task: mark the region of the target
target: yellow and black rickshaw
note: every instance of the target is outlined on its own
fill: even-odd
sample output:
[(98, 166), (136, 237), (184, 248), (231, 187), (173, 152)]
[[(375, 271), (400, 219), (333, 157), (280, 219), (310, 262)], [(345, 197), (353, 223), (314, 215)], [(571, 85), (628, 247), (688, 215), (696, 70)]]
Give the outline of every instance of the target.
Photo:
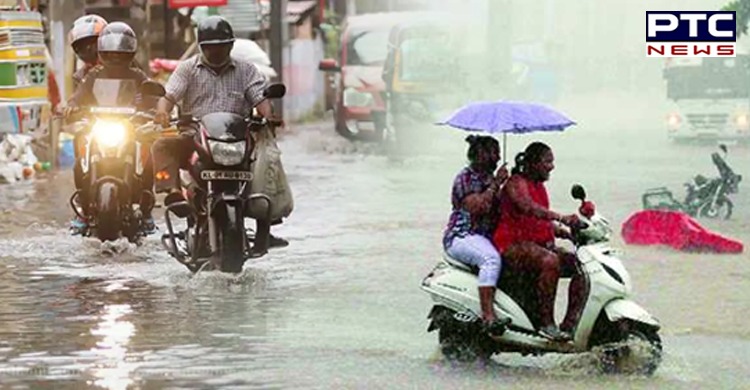
[(388, 55), (383, 70), (383, 77), (386, 86), (385, 93), (386, 110), (384, 117), (387, 137), (403, 138), (406, 130), (425, 124), (433, 124), (439, 115), (453, 106), (458, 95), (457, 90), (462, 88), (463, 78), (458, 61), (461, 61), (460, 35), (455, 27), (443, 24), (436, 19), (426, 18), (398, 24), (392, 28), (389, 39)]

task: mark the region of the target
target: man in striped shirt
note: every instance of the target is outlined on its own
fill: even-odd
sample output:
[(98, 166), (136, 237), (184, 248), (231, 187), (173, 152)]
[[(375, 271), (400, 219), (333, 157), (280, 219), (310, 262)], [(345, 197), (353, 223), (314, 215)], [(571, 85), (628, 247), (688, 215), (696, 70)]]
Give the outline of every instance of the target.
[[(208, 114), (219, 112), (233, 113), (242, 116), (248, 116), (254, 107), (262, 117), (274, 120), (272, 106), (263, 96), (263, 91), (268, 85), (268, 79), (251, 63), (232, 59), (230, 55), (235, 37), (231, 25), (220, 16), (210, 16), (202, 21), (198, 28), (198, 41), (201, 53), (181, 63), (171, 76), (165, 87), (167, 95), (159, 101), (155, 122), (168, 125), (169, 113), (177, 102), (182, 101), (182, 110), (193, 117), (200, 118)], [(183, 200), (179, 180), (179, 167), (187, 168), (189, 159), (195, 151), (194, 140), (197, 132), (192, 128), (181, 128), (179, 137), (159, 139), (153, 146), (154, 172), (162, 172), (166, 174), (157, 175), (156, 192), (169, 192), (165, 200), (166, 205)], [(287, 241), (272, 236), (270, 246), (287, 246)]]

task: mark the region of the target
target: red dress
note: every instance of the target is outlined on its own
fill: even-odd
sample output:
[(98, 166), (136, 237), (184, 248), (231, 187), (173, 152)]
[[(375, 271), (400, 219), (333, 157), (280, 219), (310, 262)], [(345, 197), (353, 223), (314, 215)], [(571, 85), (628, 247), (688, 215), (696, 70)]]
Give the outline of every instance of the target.
[[(540, 218), (524, 212), (512, 203), (507, 193), (507, 183), (501, 194), (499, 222), (493, 236), (493, 241), (496, 247), (501, 253), (507, 250), (512, 244), (520, 242), (531, 242), (546, 246), (555, 239), (553, 221)], [(521, 175), (515, 175), (509, 180), (521, 180), (526, 183), (531, 200), (542, 207), (549, 208), (549, 199), (544, 183), (530, 180)]]

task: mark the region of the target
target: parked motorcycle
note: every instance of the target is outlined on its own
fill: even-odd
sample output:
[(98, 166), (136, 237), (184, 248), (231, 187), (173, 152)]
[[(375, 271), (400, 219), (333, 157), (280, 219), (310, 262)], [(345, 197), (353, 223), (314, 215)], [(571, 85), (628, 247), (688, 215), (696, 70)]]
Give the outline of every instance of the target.
[[(152, 114), (138, 110), (130, 105), (138, 89), (142, 96), (158, 97), (164, 95), (165, 91), (161, 84), (147, 80), (136, 89), (134, 80), (96, 80), (94, 94), (98, 104), (92, 107), (77, 110), (73, 115), (75, 131), (85, 132), (85, 148), (82, 152), (81, 164), (85, 185), (83, 189), (75, 192), (70, 199), (70, 205), (78, 216), (89, 221), (88, 229), (81, 233), (85, 236), (95, 236), (101, 241), (113, 241), (125, 236), (130, 242), (137, 242), (143, 235), (143, 212), (153, 207), (155, 202), (153, 193), (142, 187), (143, 175), (151, 175), (153, 172), (144, 172), (145, 161), (149, 154), (148, 146), (158, 134), (153, 131)], [(90, 216), (86, 218), (82, 208), (88, 209)]]
[(495, 353), (510, 352), (539, 355), (549, 353), (576, 353), (599, 350), (601, 366), (606, 372), (635, 372), (652, 374), (661, 362), (662, 347), (659, 335), (660, 323), (631, 299), (631, 279), (619, 257), (620, 253), (609, 244), (611, 229), (606, 220), (596, 213), (593, 203), (586, 201), (584, 188), (576, 184), (572, 190), (573, 197), (581, 201), (581, 224), (571, 230), (577, 250), (578, 268), (585, 277), (588, 293), (582, 313), (575, 328), (573, 341), (552, 341), (539, 333), (540, 323), (535, 276), (503, 268), (495, 296), (494, 309), (498, 318), (508, 318), (512, 322), (499, 332), (487, 333), (481, 322), (481, 314), (477, 286), (478, 269), (464, 264), (444, 254), (441, 262), (423, 279), (421, 287), (432, 298), (434, 305), (428, 316), (430, 320), (428, 331), (437, 330), (441, 350), (448, 359), (463, 361), (487, 359)]
[[(249, 193), (253, 178), (252, 167), (254, 146), (253, 133), (273, 124), (264, 118), (244, 117), (231, 113), (212, 113), (198, 120), (190, 119), (199, 129), (199, 139), (196, 143), (196, 151), (190, 171), (181, 175), (181, 183), (187, 200), (173, 204), (166, 208), (165, 216), (168, 233), (163, 235), (162, 242), (168, 253), (193, 272), (197, 272), (202, 269), (236, 273), (241, 271), (246, 260), (264, 255), (267, 251), (270, 235), (270, 222), (271, 200), (267, 195)], [(286, 92), (284, 84), (273, 84), (264, 91), (264, 98), (282, 98)], [(258, 220), (258, 231), (251, 235), (244, 227), (244, 218), (249, 214)], [(179, 232), (175, 232), (172, 219), (173, 214), (176, 218), (187, 219), (187, 227)]]
[(665, 187), (661, 187), (649, 189), (642, 195), (643, 209), (661, 209), (685, 212), (691, 216), (698, 216), (710, 218), (722, 217), (726, 219), (730, 219), (734, 206), (728, 195), (738, 193), (738, 186), (743, 177), (735, 173), (726, 162), (725, 158), (728, 152), (726, 146), (722, 144), (720, 148), (724, 154), (724, 158), (717, 152), (712, 153), (711, 158), (719, 173), (719, 177), (707, 178), (702, 175), (696, 175), (691, 181), (684, 184), (686, 191), (685, 199), (681, 202), (675, 199), (672, 192)]

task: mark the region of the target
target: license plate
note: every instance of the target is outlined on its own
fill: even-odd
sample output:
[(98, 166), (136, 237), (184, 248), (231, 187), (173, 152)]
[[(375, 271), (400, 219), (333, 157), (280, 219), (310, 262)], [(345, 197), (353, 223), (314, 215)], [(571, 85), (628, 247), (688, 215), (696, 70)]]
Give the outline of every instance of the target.
[(252, 172), (246, 171), (220, 171), (206, 170), (201, 172), (201, 179), (206, 180), (218, 180), (241, 181), (253, 181), (253, 176)]

